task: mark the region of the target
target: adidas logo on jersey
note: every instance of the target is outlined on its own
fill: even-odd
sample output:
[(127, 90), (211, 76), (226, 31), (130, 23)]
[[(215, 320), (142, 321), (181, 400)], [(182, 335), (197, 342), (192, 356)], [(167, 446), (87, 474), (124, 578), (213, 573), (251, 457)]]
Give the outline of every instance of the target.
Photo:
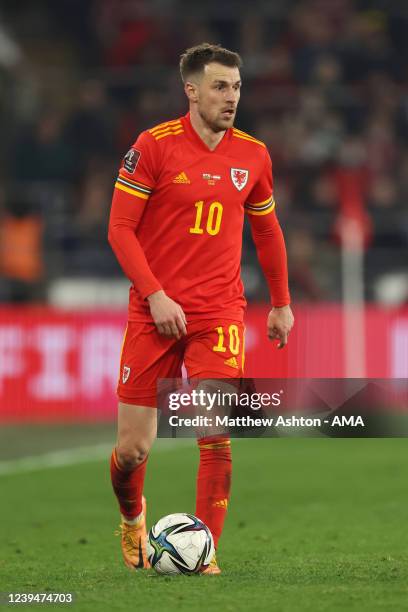
[(229, 359), (224, 361), (224, 364), (234, 368), (239, 369), (239, 366), (236, 357), (232, 357)]
[(182, 172), (179, 174), (174, 178), (172, 182), (178, 184), (190, 184), (191, 182), (185, 173), (186, 172)]

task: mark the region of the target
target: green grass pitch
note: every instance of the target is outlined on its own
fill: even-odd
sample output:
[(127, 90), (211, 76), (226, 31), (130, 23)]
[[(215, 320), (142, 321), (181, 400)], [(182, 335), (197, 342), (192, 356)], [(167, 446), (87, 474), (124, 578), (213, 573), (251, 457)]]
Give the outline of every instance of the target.
[[(71, 610), (100, 612), (138, 610), (170, 611), (199, 610), (347, 611), (408, 610), (407, 490), (408, 456), (406, 439), (283, 439), (233, 441), (234, 472), (232, 500), (218, 556), (224, 574), (218, 577), (157, 577), (152, 570), (131, 572), (122, 564), (118, 537), (113, 536), (118, 524), (118, 513), (109, 483), (108, 460), (0, 476), (1, 504), (0, 591), (45, 592), (74, 592), (77, 599)], [(193, 445), (160, 449), (160, 441), (149, 461), (146, 486), (149, 525), (166, 513), (194, 510), (194, 493), (197, 452)], [(64, 606), (49, 605), (44, 608), (63, 610)]]

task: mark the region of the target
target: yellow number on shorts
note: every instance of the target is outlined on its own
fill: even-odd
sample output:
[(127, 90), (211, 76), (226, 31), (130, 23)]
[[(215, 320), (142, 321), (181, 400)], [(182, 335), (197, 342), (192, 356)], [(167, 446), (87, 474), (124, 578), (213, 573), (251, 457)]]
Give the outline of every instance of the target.
[[(229, 334), (229, 349), (232, 354), (236, 356), (239, 352), (240, 346), (239, 330), (237, 325), (234, 324), (230, 325), (228, 330)], [(226, 348), (224, 345), (224, 331), (222, 326), (220, 326), (215, 328), (218, 334), (218, 343), (213, 347), (213, 351), (218, 352), (226, 352)]]
[[(219, 202), (212, 202), (209, 208), (206, 226), (206, 230), (209, 235), (213, 236), (219, 233), (221, 225), (223, 210), (223, 205)], [(199, 201), (194, 204), (197, 210), (195, 220), (194, 227), (188, 229), (191, 234), (204, 234), (204, 231), (201, 226), (204, 205), (204, 201)]]
[(224, 345), (224, 334), (223, 327), (220, 326), (215, 328), (218, 334), (218, 341), (217, 345), (213, 347), (213, 351), (218, 352), (226, 352), (226, 349)]
[(229, 345), (230, 351), (233, 355), (237, 355), (239, 352), (240, 344), (239, 331), (237, 325), (234, 324), (229, 326)]

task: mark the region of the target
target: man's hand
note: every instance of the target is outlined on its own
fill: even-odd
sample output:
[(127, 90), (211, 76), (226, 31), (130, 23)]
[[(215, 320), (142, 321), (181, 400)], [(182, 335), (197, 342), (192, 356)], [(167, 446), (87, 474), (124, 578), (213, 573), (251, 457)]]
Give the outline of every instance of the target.
[(159, 333), (160, 334), (169, 337), (174, 337), (178, 339), (183, 335), (187, 334), (186, 327), (187, 323), (185, 315), (180, 305), (166, 295), (164, 291), (160, 290), (148, 296), (147, 300), (149, 304), (151, 315)]
[(279, 338), (280, 342), (277, 348), (281, 349), (288, 343), (288, 335), (294, 324), (294, 318), (290, 306), (289, 305), (278, 308), (274, 306), (268, 315), (267, 324), (267, 330), (268, 338), (272, 340)]

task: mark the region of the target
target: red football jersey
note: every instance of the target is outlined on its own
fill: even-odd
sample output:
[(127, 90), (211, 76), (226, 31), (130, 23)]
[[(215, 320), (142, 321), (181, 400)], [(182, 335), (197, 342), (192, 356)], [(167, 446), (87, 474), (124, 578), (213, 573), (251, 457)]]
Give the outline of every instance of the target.
[(142, 133), (124, 158), (115, 187), (114, 199), (127, 199), (129, 207), (139, 207), (140, 219), (135, 232), (153, 276), (140, 287), (131, 286), (130, 294), (129, 320), (152, 320), (145, 296), (161, 288), (182, 307), (188, 319), (221, 317), (242, 320), (245, 302), (240, 274), (243, 223), (245, 210), (249, 215), (268, 215), (275, 207), (272, 191), (272, 167), (269, 154), (264, 144), (251, 136), (235, 128), (228, 129), (216, 149), (210, 150), (194, 130), (188, 114), (182, 118), (164, 123)]

